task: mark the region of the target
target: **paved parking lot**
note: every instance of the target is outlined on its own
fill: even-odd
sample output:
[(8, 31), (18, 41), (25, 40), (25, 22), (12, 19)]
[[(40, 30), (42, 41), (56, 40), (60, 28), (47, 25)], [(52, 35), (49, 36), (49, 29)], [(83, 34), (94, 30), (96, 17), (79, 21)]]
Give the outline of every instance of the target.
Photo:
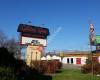
[(82, 65), (70, 64), (63, 64), (63, 68), (66, 69), (81, 69), (81, 67)]

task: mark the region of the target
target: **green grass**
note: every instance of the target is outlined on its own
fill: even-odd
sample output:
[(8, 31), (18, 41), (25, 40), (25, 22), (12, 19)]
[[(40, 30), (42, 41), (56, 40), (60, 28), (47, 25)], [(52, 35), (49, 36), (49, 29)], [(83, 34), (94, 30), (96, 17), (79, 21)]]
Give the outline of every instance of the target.
[(62, 69), (60, 73), (55, 73), (57, 74), (52, 75), (52, 80), (100, 80), (100, 76), (93, 76), (90, 74), (83, 74), (79, 71), (81, 70), (69, 69)]

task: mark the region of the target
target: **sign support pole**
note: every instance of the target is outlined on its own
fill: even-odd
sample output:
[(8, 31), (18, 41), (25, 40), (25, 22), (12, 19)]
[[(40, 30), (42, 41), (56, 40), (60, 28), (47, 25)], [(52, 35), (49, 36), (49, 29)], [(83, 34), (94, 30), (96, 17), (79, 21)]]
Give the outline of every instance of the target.
[(90, 51), (91, 57), (91, 68), (92, 76), (92, 80), (93, 80), (94, 71), (93, 68), (94, 68), (93, 65), (93, 56), (92, 49), (92, 45), (90, 43), (90, 45), (91, 53)]

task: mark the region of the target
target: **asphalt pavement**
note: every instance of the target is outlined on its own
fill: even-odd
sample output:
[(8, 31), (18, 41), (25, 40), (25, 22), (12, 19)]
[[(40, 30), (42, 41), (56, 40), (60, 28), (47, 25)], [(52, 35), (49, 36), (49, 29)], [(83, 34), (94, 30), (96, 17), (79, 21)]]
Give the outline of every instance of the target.
[(83, 65), (77, 64), (63, 64), (63, 67), (61, 68), (68, 69), (81, 69), (81, 66)]

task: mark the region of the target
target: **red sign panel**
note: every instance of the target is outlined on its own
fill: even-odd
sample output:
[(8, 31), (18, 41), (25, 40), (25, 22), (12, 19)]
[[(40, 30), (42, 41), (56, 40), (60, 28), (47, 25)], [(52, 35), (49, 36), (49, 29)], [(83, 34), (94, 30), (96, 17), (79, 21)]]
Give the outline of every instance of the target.
[(18, 27), (18, 30), (16, 31), (23, 33), (27, 33), (40, 35), (48, 36), (49, 35), (49, 31), (48, 28), (44, 28), (30, 25), (22, 24), (21, 23)]
[(21, 36), (34, 38), (46, 39), (47, 37), (47, 36), (35, 34), (25, 33), (21, 33)]

